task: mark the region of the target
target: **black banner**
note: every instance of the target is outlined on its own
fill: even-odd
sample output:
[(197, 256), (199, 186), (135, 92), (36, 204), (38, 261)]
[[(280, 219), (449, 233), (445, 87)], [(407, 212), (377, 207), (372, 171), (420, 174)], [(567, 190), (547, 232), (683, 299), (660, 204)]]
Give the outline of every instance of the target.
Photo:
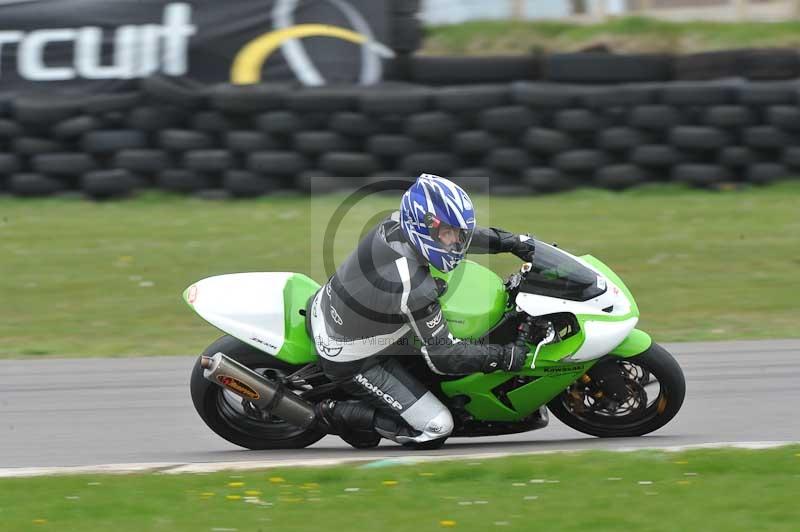
[(65, 90), (106, 90), (155, 73), (190, 77), (207, 82), (256, 83), (260, 81), (297, 80), (306, 85), (320, 85), (328, 83), (373, 83), (382, 79), (383, 61), (393, 53), (385, 44), (389, 36), (388, 0), (199, 0), (180, 2), (149, 0), (0, 0), (0, 91), (39, 88)]

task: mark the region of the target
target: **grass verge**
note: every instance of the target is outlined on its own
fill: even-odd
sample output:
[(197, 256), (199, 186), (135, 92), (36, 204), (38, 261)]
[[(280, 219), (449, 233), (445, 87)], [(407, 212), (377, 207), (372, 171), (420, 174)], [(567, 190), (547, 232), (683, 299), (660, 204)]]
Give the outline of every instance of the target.
[(594, 452), (533, 455), (490, 460), (442, 462), (371, 469), (352, 466), (205, 474), (163, 475), (158, 474), (67, 476), (0, 480), (0, 515), (4, 530), (23, 531), (35, 530), (128, 531), (290, 531), (371, 529), (416, 532), (448, 529), (468, 531), (549, 529), (562, 531), (621, 530), (673, 531), (678, 530), (796, 530), (800, 512), (795, 499), (800, 486), (800, 445), (757, 451), (725, 449), (669, 453), (650, 451), (627, 453)]
[(800, 47), (800, 21), (790, 20), (779, 22), (745, 22), (735, 23), (698, 21), (674, 22), (638, 17), (621, 17), (597, 24), (582, 24), (553, 21), (474, 21), (451, 25), (427, 27), (422, 53), (434, 55), (479, 55), (528, 53), (532, 51), (551, 52), (575, 51), (589, 46), (604, 44), (614, 51), (622, 53), (663, 52), (680, 54), (725, 49), (780, 47)]
[[(299, 271), (321, 280), (326, 277), (318, 263), (329, 216), (342, 200), (341, 196), (309, 198), (269, 197), (249, 201), (219, 202), (149, 193), (134, 200), (105, 203), (60, 198), (36, 200), (0, 198), (0, 300), (0, 358), (164, 355), (197, 353), (220, 333), (191, 312), (181, 299), (181, 292), (196, 280), (212, 275), (242, 271)], [(640, 326), (660, 341), (798, 338), (796, 290), (800, 258), (800, 220), (797, 203), (800, 181), (721, 194), (666, 186), (647, 187), (618, 194), (600, 190), (581, 190), (558, 196), (511, 198), (475, 197), (479, 223), (537, 235), (574, 253), (591, 253), (607, 263), (628, 284), (642, 311)], [(353, 208), (341, 224), (334, 246), (338, 261), (348, 254), (375, 215), (397, 207), (397, 197), (372, 197)], [(504, 276), (518, 267), (518, 260), (510, 255), (474, 257)]]

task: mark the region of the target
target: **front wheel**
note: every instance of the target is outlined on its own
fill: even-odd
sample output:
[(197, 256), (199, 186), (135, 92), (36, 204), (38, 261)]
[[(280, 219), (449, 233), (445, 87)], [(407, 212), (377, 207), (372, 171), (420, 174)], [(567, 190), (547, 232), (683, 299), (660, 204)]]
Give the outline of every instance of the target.
[(548, 403), (548, 408), (560, 421), (581, 432), (600, 437), (628, 437), (644, 435), (661, 428), (677, 414), (684, 400), (685, 392), (685, 380), (682, 370), (671, 354), (654, 342), (647, 351), (630, 358), (609, 358), (598, 363), (585, 375)]
[[(239, 446), (254, 450), (301, 448), (309, 446), (322, 438), (326, 433), (314, 428), (304, 429), (290, 424), (274, 416), (265, 415), (247, 401), (205, 378), (199, 357), (193, 369), (190, 385), (192, 400), (199, 415), (214, 432), (226, 440)], [(221, 352), (247, 367), (254, 370), (270, 379), (281, 379), (298, 369), (250, 346), (230, 336), (223, 336), (210, 345), (201, 355), (210, 356)]]

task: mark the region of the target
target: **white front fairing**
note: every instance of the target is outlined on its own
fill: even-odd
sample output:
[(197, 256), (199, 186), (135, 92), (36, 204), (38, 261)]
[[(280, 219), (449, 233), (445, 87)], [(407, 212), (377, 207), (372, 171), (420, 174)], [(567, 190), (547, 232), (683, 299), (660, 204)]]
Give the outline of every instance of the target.
[[(518, 308), (532, 316), (544, 316), (557, 313), (570, 313), (576, 316), (584, 332), (585, 340), (577, 351), (561, 361), (578, 362), (598, 358), (607, 354), (623, 342), (635, 327), (638, 321), (638, 316), (631, 316), (631, 304), (623, 290), (590, 264), (582, 259), (559, 249), (559, 251), (569, 256), (597, 274), (598, 286), (606, 285), (606, 291), (598, 297), (581, 302), (529, 293), (519, 293), (515, 301)], [(598, 319), (591, 319), (594, 315)], [(603, 310), (611, 308), (608, 312)]]
[(287, 281), (293, 274), (289, 272), (260, 272), (258, 273), (239, 273), (210, 277), (197, 282), (188, 289), (185, 296), (187, 301), (201, 317), (223, 331), (261, 350), (273, 355), (279, 352), (284, 342), (284, 288)]

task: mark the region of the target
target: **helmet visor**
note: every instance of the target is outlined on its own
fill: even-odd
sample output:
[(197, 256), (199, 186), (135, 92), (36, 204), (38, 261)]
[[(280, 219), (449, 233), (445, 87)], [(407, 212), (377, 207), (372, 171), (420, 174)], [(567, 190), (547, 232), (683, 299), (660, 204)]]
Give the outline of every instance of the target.
[(432, 216), (428, 216), (426, 221), (431, 235), (441, 248), (449, 252), (454, 252), (461, 253), (466, 251), (472, 238), (473, 229), (465, 229), (452, 226)]

